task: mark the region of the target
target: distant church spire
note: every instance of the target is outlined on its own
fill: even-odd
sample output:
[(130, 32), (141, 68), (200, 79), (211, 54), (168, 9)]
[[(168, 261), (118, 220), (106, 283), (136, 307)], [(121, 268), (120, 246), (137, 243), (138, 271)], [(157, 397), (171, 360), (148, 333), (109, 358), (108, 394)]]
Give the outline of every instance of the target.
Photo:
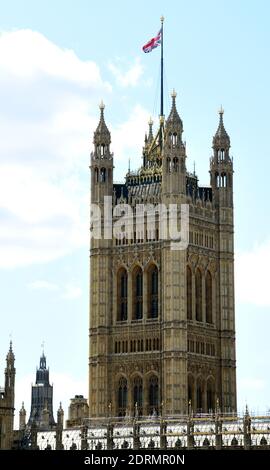
[(29, 427), (34, 421), (38, 428), (48, 429), (54, 428), (56, 424), (54, 420), (53, 413), (53, 387), (49, 381), (49, 370), (46, 365), (46, 357), (43, 350), (40, 360), (39, 367), (36, 371), (36, 382), (32, 387), (31, 410), (28, 425)]

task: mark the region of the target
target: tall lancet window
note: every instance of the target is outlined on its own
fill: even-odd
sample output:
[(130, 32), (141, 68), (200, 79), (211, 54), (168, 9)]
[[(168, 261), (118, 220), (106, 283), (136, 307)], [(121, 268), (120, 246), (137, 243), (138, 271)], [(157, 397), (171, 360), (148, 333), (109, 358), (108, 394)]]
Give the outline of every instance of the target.
[(118, 416), (124, 416), (126, 415), (127, 407), (127, 394), (128, 390), (127, 385), (127, 380), (125, 377), (121, 377), (118, 384)]
[(117, 285), (118, 291), (118, 308), (117, 319), (120, 321), (126, 321), (127, 319), (127, 273), (125, 269), (124, 268), (119, 271), (118, 276), (118, 287)]
[(137, 410), (139, 415), (142, 415), (143, 409), (142, 410), (143, 402), (143, 387), (142, 378), (138, 376), (134, 378), (133, 385), (133, 400), (134, 412), (137, 405)]
[(133, 278), (133, 318), (138, 320), (142, 319), (143, 313), (143, 276), (142, 269), (138, 267), (134, 269)]
[(149, 270), (148, 277), (148, 281), (149, 303), (149, 317), (152, 318), (157, 318), (158, 316), (158, 270), (156, 266), (154, 266)]
[(156, 414), (158, 413), (159, 405), (159, 391), (158, 376), (154, 375), (150, 377), (149, 382), (149, 398), (148, 396), (149, 402), (149, 412), (151, 415)]
[(207, 323), (211, 323), (213, 322), (212, 303), (212, 277), (209, 271), (207, 271), (205, 281), (205, 290), (206, 310), (206, 321)]
[(187, 319), (190, 320), (192, 319), (192, 272), (189, 266), (187, 266), (187, 275), (186, 273), (187, 281)]
[(202, 277), (201, 272), (198, 268), (196, 271), (195, 280), (195, 287), (196, 307), (196, 320), (198, 321), (202, 321)]

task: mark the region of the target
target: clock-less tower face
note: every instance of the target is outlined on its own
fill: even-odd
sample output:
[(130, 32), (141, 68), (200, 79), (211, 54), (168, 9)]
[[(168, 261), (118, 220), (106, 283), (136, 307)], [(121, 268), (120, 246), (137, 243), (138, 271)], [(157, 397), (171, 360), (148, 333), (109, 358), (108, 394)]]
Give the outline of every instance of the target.
[[(176, 107), (176, 94), (173, 93), (171, 112), (166, 121), (161, 120), (155, 136), (151, 120), (143, 149), (143, 166), (137, 171), (128, 171), (124, 183), (113, 183), (114, 159), (110, 149), (111, 137), (104, 118), (104, 105), (101, 106), (100, 120), (94, 136), (94, 150), (91, 155), (91, 202), (99, 207), (101, 219), (101, 237), (91, 237), (90, 255), (89, 406), (91, 417), (124, 416), (137, 414), (146, 416), (162, 414), (170, 416), (187, 413), (189, 403), (195, 413), (204, 413), (215, 409), (218, 403), (223, 412), (236, 410), (233, 247), (232, 163), (229, 153), (230, 141), (224, 127), (222, 112), (217, 132), (213, 140), (213, 155), (210, 168), (211, 182), (210, 187), (201, 187), (196, 174), (187, 171), (186, 148), (182, 138), (183, 124)], [(162, 221), (172, 205), (177, 205), (179, 218), (182, 204), (187, 204), (189, 212), (188, 244), (184, 249), (172, 250), (170, 236), (164, 237)], [(114, 210), (113, 225), (128, 210), (127, 223), (122, 230), (122, 237), (102, 237), (108, 222), (108, 210), (105, 201), (110, 201)], [(155, 220), (149, 229), (146, 204), (147, 205)], [(142, 219), (135, 218), (140, 205), (144, 205)]]

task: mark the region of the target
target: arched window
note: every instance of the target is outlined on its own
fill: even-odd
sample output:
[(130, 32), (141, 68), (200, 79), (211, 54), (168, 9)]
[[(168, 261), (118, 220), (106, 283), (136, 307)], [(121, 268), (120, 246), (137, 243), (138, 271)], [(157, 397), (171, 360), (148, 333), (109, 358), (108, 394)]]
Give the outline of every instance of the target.
[(212, 313), (212, 277), (209, 271), (207, 271), (205, 281), (205, 290), (206, 310), (206, 321), (207, 323), (211, 323), (213, 322)]
[(134, 412), (135, 410), (135, 406), (137, 403), (137, 408), (139, 416), (140, 415), (142, 415), (143, 411), (143, 386), (141, 377), (135, 377), (133, 383), (133, 400)]
[(105, 182), (106, 180), (106, 168), (101, 168), (100, 173), (100, 182)]
[(124, 416), (126, 415), (127, 405), (127, 380), (125, 377), (121, 377), (118, 384), (118, 416)]
[(156, 266), (152, 266), (148, 273), (148, 293), (149, 291), (148, 308), (149, 313), (148, 316), (150, 318), (157, 318), (158, 316), (158, 270)]
[(196, 398), (197, 402), (197, 412), (201, 413), (203, 410), (203, 399), (202, 388), (202, 384), (200, 380), (197, 384)]
[(215, 407), (214, 398), (214, 383), (212, 379), (209, 379), (207, 383), (207, 412), (213, 411)]
[(187, 319), (190, 320), (192, 319), (192, 272), (189, 266), (187, 266)]
[(198, 268), (196, 271), (195, 280), (195, 287), (196, 307), (196, 320), (198, 321), (202, 321), (202, 277), (201, 272)]
[(189, 374), (188, 377), (188, 404), (189, 406), (191, 403), (192, 410), (194, 406), (194, 378), (193, 376)]
[(118, 276), (118, 308), (117, 319), (120, 321), (126, 321), (127, 319), (127, 273), (125, 269), (124, 268), (119, 271)]
[(154, 375), (150, 377), (149, 382), (149, 414), (151, 415), (156, 414), (158, 413), (159, 403), (159, 392), (158, 377)]
[(141, 268), (137, 267), (134, 272), (133, 275), (133, 318), (138, 320), (142, 319), (143, 313), (143, 274)]

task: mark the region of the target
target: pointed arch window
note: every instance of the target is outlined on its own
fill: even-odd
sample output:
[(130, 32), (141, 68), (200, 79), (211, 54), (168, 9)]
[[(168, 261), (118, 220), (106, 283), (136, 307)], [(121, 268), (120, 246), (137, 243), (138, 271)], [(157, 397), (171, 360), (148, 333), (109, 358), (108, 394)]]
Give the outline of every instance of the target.
[(127, 272), (124, 268), (119, 271), (118, 276), (118, 308), (117, 319), (120, 321), (126, 321), (127, 319), (127, 282), (128, 278), (127, 276)]
[(198, 269), (197, 269), (195, 277), (195, 287), (196, 307), (196, 320), (198, 321), (202, 321), (202, 278), (201, 271)]
[(208, 271), (207, 270), (205, 281), (205, 290), (206, 310), (206, 322), (208, 323), (212, 323), (213, 321), (212, 302), (212, 277), (210, 272)]
[(138, 267), (137, 269), (136, 267), (133, 276), (133, 318), (137, 320), (138, 320), (142, 319), (143, 313), (143, 276), (142, 269)]
[(100, 182), (102, 183), (106, 181), (106, 168), (101, 168), (100, 173)]
[(118, 384), (118, 416), (124, 416), (126, 415), (127, 405), (127, 393), (128, 389), (127, 384), (127, 380), (125, 377), (121, 377)]
[(142, 378), (140, 377), (135, 377), (133, 383), (133, 402), (134, 412), (137, 404), (137, 408), (139, 416), (141, 416), (143, 412), (143, 387)]
[(197, 403), (197, 412), (202, 412), (203, 410), (203, 397), (202, 388), (202, 384), (200, 381), (197, 385), (197, 391), (196, 395)]
[(148, 300), (149, 307), (148, 305), (149, 311), (149, 318), (157, 318), (158, 316), (158, 270), (156, 266), (152, 266), (149, 271), (148, 276), (148, 283), (149, 301)]
[(189, 266), (187, 266), (187, 318), (188, 320), (192, 320), (192, 272)]
[(213, 411), (215, 406), (214, 399), (214, 385), (213, 380), (209, 379), (207, 383), (207, 390), (206, 394), (207, 402), (207, 412)]
[(159, 405), (159, 385), (158, 376), (154, 375), (150, 377), (149, 382), (149, 412), (151, 415), (156, 414), (158, 413)]

